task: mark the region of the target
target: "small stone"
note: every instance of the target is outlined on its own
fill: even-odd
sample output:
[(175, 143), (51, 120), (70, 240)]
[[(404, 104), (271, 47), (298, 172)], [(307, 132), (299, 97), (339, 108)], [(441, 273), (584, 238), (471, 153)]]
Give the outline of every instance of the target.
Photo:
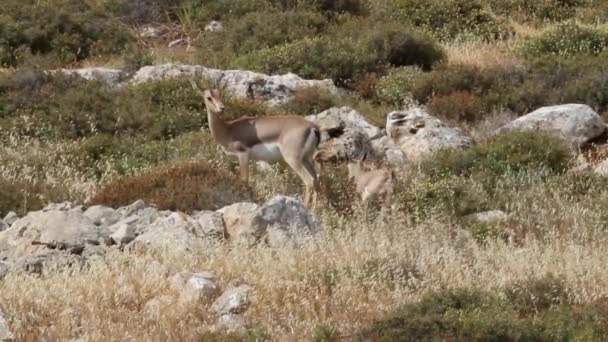
[(211, 308), (212, 310), (220, 315), (228, 314), (230, 313), (237, 314), (246, 311), (251, 303), (253, 294), (252, 295), (253, 290), (250, 286), (244, 285), (231, 288), (225, 291), (213, 304)]
[(14, 336), (13, 334), (10, 330), (8, 324), (2, 311), (0, 311), (0, 341), (10, 341), (14, 340)]
[(247, 333), (246, 323), (243, 317), (236, 314), (232, 314), (228, 313), (230, 314), (225, 314), (221, 316), (218, 320), (217, 325), (217, 329), (229, 334), (233, 334), (241, 336)]
[(210, 22), (205, 26), (204, 30), (210, 32), (219, 32), (223, 31), (223, 26), (222, 22), (215, 20), (214, 20)]
[(216, 278), (214, 274), (207, 272), (194, 273), (188, 272), (180, 272), (173, 276), (171, 280), (171, 287), (175, 290), (180, 292), (180, 300), (188, 302), (197, 302), (201, 300), (210, 299), (217, 294), (219, 289), (215, 282)]
[(502, 222), (506, 221), (509, 217), (507, 214), (500, 210), (491, 210), (489, 211), (481, 212), (469, 215), (466, 217), (483, 223), (491, 223)]

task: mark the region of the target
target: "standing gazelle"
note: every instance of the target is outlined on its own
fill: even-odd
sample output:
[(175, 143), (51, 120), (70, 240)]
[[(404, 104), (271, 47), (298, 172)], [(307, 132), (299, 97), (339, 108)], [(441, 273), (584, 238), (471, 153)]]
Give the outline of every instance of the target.
[(227, 154), (237, 156), (239, 164), (240, 176), (243, 181), (247, 182), (249, 173), (249, 160), (259, 160), (273, 163), (284, 160), (302, 180), (305, 186), (305, 205), (309, 208), (316, 203), (319, 187), (313, 157), (319, 144), (321, 135), (319, 127), (315, 124), (295, 115), (285, 116), (245, 117), (231, 121), (225, 121), (220, 116), (224, 109), (221, 93), (216, 89), (201, 91), (193, 80), (189, 80), (193, 87), (203, 98), (207, 110), (208, 124), (212, 135), (215, 141), (220, 144)]

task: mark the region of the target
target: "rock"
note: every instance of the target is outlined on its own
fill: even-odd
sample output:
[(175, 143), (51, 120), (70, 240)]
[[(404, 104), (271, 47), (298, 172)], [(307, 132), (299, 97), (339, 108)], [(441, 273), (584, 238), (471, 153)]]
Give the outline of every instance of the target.
[(283, 247), (287, 242), (294, 243), (304, 238), (309, 238), (316, 235), (322, 231), (320, 220), (297, 199), (281, 195), (277, 195), (268, 201), (259, 208), (255, 224), (262, 227), (268, 234), (268, 242), (271, 247)]
[(428, 114), (420, 108), (415, 107), (405, 111), (395, 111), (388, 114), (386, 128), (387, 134), (386, 138), (379, 139), (375, 146), (385, 154), (389, 163), (396, 165), (401, 165), (411, 162), (418, 162), (432, 155), (442, 149), (449, 148), (466, 148), (471, 146), (473, 142), (462, 130), (450, 127), (438, 119)]
[(225, 229), (224, 218), (222, 214), (218, 212), (208, 211), (200, 211), (195, 213), (190, 217), (197, 222), (200, 227), (200, 231), (198, 235), (203, 236), (223, 238), (225, 233)]
[(585, 143), (603, 134), (606, 130), (606, 125), (598, 114), (588, 106), (583, 104), (567, 104), (562, 105), (543, 107), (515, 120), (508, 124), (498, 129), (496, 133), (502, 133), (514, 130), (530, 130), (550, 132), (555, 134), (573, 147), (579, 147)]
[(0, 232), (1, 232), (9, 228), (9, 225), (5, 222), (2, 220), (0, 220)]
[(381, 154), (377, 152), (369, 139), (363, 132), (349, 129), (344, 130), (346, 131), (334, 131), (334, 135), (327, 140), (320, 143), (318, 153), (315, 157), (315, 160), (322, 162), (330, 162), (349, 161), (360, 157), (367, 154), (367, 160), (377, 160), (382, 158)]
[(46, 206), (41, 210), (44, 211), (53, 211), (51, 210), (67, 211), (76, 208), (76, 206), (74, 203), (67, 201), (59, 203), (51, 203)]
[(210, 32), (219, 32), (223, 31), (223, 26), (222, 22), (215, 20), (213, 20), (207, 24), (204, 29), (205, 31)]
[(110, 237), (115, 244), (122, 246), (126, 245), (132, 241), (136, 238), (135, 232), (135, 228), (131, 225), (123, 223), (110, 236)]
[(331, 79), (319, 80), (306, 80), (292, 73), (271, 76), (250, 71), (213, 69), (195, 65), (186, 65), (165, 64), (161, 65), (146, 66), (137, 71), (131, 80), (132, 83), (137, 84), (144, 82), (169, 78), (186, 76), (187, 77), (202, 78), (214, 83), (222, 83), (233, 96), (255, 100), (263, 101), (271, 105), (278, 105), (289, 101), (297, 90), (310, 87), (317, 87), (332, 93), (337, 93), (337, 88)]
[(349, 107), (335, 107), (324, 111), (316, 115), (307, 116), (306, 119), (315, 123), (320, 126), (322, 130), (327, 131), (344, 130), (348, 129), (364, 133), (370, 140), (376, 139), (384, 135), (380, 127), (378, 127), (371, 124), (357, 111)]
[(5, 318), (4, 314), (1, 310), (0, 313), (0, 341), (10, 341), (14, 340), (14, 336), (10, 329), (10, 328)]
[(162, 296), (155, 297), (147, 301), (142, 310), (142, 313), (146, 319), (150, 321), (157, 322), (160, 318), (162, 313), (165, 309), (174, 305), (175, 301), (174, 297), (169, 295), (160, 295)]
[(467, 218), (483, 223), (495, 223), (502, 222), (506, 221), (509, 217), (509, 215), (500, 210), (491, 210), (489, 211), (481, 212), (469, 215), (467, 215)]
[(604, 176), (608, 176), (608, 159), (601, 162), (593, 168), (593, 172), (599, 175)]
[(74, 75), (90, 81), (99, 81), (112, 88), (120, 86), (122, 81), (125, 79), (125, 75), (122, 71), (117, 69), (101, 68), (84, 68), (80, 69), (65, 69), (53, 70), (49, 73), (61, 73), (65, 75), (73, 76)]
[(120, 213), (115, 210), (115, 209), (101, 205), (95, 205), (88, 208), (84, 212), (84, 216), (88, 217), (94, 224), (99, 225), (109, 226), (119, 221), (121, 217)]
[(13, 269), (23, 271), (34, 274), (42, 274), (57, 268), (74, 267), (82, 267), (84, 264), (84, 258), (80, 256), (71, 254), (64, 251), (46, 249), (37, 252), (36, 254), (26, 255), (16, 259)]
[(126, 217), (133, 215), (146, 208), (148, 208), (147, 207), (146, 203), (142, 200), (138, 200), (133, 203), (125, 207), (118, 208), (118, 212), (122, 215), (123, 218)]
[(46, 211), (37, 211), (31, 212), (22, 218), (18, 220), (8, 229), (0, 233), (0, 255), (3, 252), (16, 256), (22, 256), (34, 254), (41, 249), (46, 250), (46, 247), (36, 246), (32, 246), (32, 241), (51, 242), (57, 242), (76, 245), (81, 245), (87, 243), (97, 243), (103, 236), (101, 228), (95, 225), (88, 217), (84, 216), (82, 212), (69, 210), (68, 211), (51, 209)]
[(255, 224), (255, 222), (258, 212), (259, 206), (254, 203), (248, 203), (236, 203), (218, 210), (217, 212), (222, 214), (225, 226), (225, 234), (231, 239), (243, 242), (252, 243), (262, 238), (266, 234), (265, 228)]
[(16, 221), (20, 218), (19, 217), (15, 212), (11, 211), (3, 218), (3, 221), (10, 226)]
[(174, 275), (171, 281), (171, 288), (179, 292), (180, 294), (180, 299), (184, 302), (191, 303), (211, 299), (217, 294), (219, 288), (216, 284), (216, 278), (214, 274), (207, 272), (196, 273), (186, 272), (182, 272)]
[(162, 27), (147, 25), (138, 30), (138, 36), (142, 38), (158, 38), (162, 36), (165, 31), (166, 30)]
[(1, 280), (8, 274), (11, 269), (11, 265), (6, 262), (0, 261), (0, 280)]
[(231, 314), (229, 313), (236, 314), (241, 313), (247, 310), (252, 301), (253, 293), (253, 288), (246, 285), (241, 285), (241, 286), (229, 288), (212, 304), (211, 309), (219, 315)]
[(222, 331), (228, 334), (232, 334), (240, 336), (244, 336), (247, 332), (247, 328), (246, 323), (243, 317), (236, 314), (232, 314), (228, 313), (230, 314), (225, 314), (219, 317), (216, 327), (216, 330)]
[(160, 217), (149, 226), (145, 228), (145, 232), (135, 238), (132, 244), (136, 248), (145, 247), (160, 250), (166, 250), (184, 252), (192, 251), (200, 247), (198, 243), (204, 241), (194, 233), (197, 229), (195, 223), (182, 213), (173, 213), (166, 217)]
[(323, 231), (319, 219), (306, 208), (301, 201), (291, 197), (278, 195), (260, 206), (253, 203), (237, 203), (217, 211), (223, 214), (226, 230), (226, 234), (230, 239), (251, 244), (261, 240), (266, 237), (269, 244), (274, 247), (279, 247), (289, 242), (296, 242), (304, 238), (309, 238)]

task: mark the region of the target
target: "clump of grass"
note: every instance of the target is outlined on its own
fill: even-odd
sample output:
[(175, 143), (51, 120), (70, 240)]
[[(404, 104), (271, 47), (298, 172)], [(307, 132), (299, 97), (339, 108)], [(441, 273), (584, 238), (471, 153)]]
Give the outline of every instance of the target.
[(162, 210), (177, 210), (187, 212), (198, 210), (215, 210), (227, 205), (242, 201), (251, 201), (254, 197), (246, 185), (240, 183), (236, 178), (218, 170), (205, 162), (191, 162), (169, 167), (160, 167), (154, 170), (147, 171), (141, 174), (117, 179), (103, 186), (89, 201), (90, 205), (100, 204), (113, 207), (125, 206), (134, 201), (140, 199), (157, 207)]

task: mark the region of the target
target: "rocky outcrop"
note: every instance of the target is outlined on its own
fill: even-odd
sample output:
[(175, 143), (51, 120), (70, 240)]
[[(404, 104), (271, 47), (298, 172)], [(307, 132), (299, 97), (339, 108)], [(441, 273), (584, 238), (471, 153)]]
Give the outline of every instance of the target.
[(508, 124), (498, 129), (497, 133), (502, 133), (514, 130), (529, 130), (549, 132), (554, 134), (562, 139), (573, 147), (578, 147), (603, 134), (606, 130), (606, 125), (598, 114), (588, 106), (583, 104), (567, 104), (553, 106), (543, 107), (515, 120)]
[(233, 96), (266, 102), (271, 105), (275, 105), (284, 103), (291, 99), (294, 92), (300, 89), (312, 87), (317, 87), (333, 93), (338, 92), (332, 80), (306, 80), (292, 73), (281, 75), (267, 75), (251, 71), (235, 70), (225, 70), (213, 69), (195, 65), (185, 65), (165, 64), (163, 65), (147, 66), (140, 69), (133, 77), (131, 81), (133, 84), (182, 76), (205, 79), (213, 83), (220, 84), (225, 87)]
[(2, 220), (9, 226), (10, 226), (19, 219), (19, 217), (15, 212), (11, 211), (12, 212), (7, 213), (5, 217)]
[(70, 69), (63, 69), (53, 70), (49, 73), (59, 73), (70, 76), (78, 76), (87, 80), (92, 81), (98, 81), (103, 83), (110, 87), (119, 87), (122, 83), (125, 80), (126, 76), (123, 71), (116, 69), (105, 68), (97, 67), (92, 68)]
[(223, 214), (226, 227), (226, 235), (233, 240), (250, 244), (265, 240), (273, 247), (279, 247), (285, 244), (291, 244), (316, 235), (322, 231), (321, 224), (317, 217), (306, 208), (300, 200), (286, 196), (278, 195), (261, 205), (250, 203), (237, 203), (217, 211)]
[(306, 119), (319, 125), (322, 131), (321, 142), (319, 146), (319, 152), (316, 159), (322, 162), (331, 162), (351, 160), (363, 155), (367, 154), (370, 159), (378, 159), (380, 157), (373, 148), (372, 141), (383, 136), (383, 131), (379, 128), (367, 122), (363, 116), (355, 110), (349, 107), (343, 107), (339, 108), (332, 108), (318, 114), (307, 116)]
[(432, 155), (440, 150), (448, 148), (467, 148), (473, 144), (472, 139), (466, 135), (463, 131), (457, 128), (450, 127), (438, 119), (430, 115), (420, 108), (415, 107), (405, 111), (395, 111), (388, 114), (386, 120), (386, 128), (387, 136), (380, 139), (374, 142), (374, 147), (385, 155), (388, 162), (395, 165), (402, 165), (413, 162), (418, 162)]

